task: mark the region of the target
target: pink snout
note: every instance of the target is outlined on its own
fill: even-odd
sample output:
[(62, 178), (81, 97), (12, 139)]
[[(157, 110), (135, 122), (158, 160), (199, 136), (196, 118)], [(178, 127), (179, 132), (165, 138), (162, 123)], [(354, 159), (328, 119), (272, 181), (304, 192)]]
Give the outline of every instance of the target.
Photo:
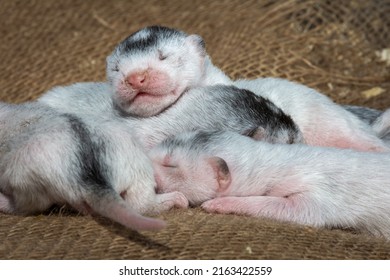
[(126, 83), (130, 86), (135, 89), (141, 89), (146, 85), (148, 80), (148, 76), (147, 72), (134, 72), (136, 73), (131, 73), (130, 75), (126, 77)]

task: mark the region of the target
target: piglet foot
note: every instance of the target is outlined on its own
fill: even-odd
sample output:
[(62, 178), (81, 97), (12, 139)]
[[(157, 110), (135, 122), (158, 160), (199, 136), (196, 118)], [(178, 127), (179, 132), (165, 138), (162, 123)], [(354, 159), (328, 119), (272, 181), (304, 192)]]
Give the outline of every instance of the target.
[(370, 135), (360, 134), (352, 136), (344, 137), (344, 139), (340, 139), (334, 143), (332, 143), (328, 146), (333, 146), (341, 148), (349, 148), (364, 152), (390, 152), (390, 148), (387, 146), (385, 142), (378, 138)]
[(244, 207), (246, 206), (241, 203), (242, 198), (236, 197), (219, 197), (221, 198), (217, 198), (209, 200), (203, 203), (202, 202), (201, 208), (207, 212), (211, 213), (228, 214), (237, 214), (242, 212)]
[(217, 198), (204, 202), (201, 206), (206, 212), (226, 214), (237, 214), (255, 217), (264, 217), (283, 221), (294, 222), (307, 225), (318, 226), (323, 226), (326, 222), (321, 214), (321, 209), (308, 197), (302, 193), (298, 193), (283, 197), (261, 196), (239, 197), (223, 197)]
[(188, 199), (180, 192), (176, 191), (168, 193), (158, 194), (157, 195), (157, 201), (160, 208), (159, 210), (161, 211), (165, 211), (170, 209), (174, 207), (179, 208), (188, 208), (189, 204)]

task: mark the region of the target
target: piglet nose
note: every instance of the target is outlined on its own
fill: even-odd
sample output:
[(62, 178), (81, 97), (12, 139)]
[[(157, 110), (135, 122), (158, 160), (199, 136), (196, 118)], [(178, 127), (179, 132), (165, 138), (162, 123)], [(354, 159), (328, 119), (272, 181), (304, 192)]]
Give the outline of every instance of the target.
[(145, 84), (147, 76), (145, 72), (139, 73), (141, 72), (136, 72), (138, 73), (133, 73), (129, 75), (126, 79), (127, 84), (134, 88), (139, 89), (137, 88), (142, 88)]

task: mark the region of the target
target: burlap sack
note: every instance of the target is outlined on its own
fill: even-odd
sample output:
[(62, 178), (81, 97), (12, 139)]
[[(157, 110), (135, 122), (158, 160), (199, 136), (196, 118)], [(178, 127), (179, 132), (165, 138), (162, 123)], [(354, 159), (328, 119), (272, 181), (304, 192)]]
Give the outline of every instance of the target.
[[(175, 0), (136, 1), (72, 0), (58, 1), (54, 0), (24, 1), (2, 0), (0, 12), (0, 100), (17, 103), (35, 99), (51, 87), (75, 82), (105, 80), (105, 58), (117, 43), (131, 33), (147, 25), (158, 24), (174, 27), (203, 36), (213, 61), (232, 78), (252, 78), (262, 76), (274, 76), (286, 78), (314, 87), (340, 103), (363, 105), (381, 109), (390, 107), (390, 4), (389, 0), (361, 1), (253, 1), (231, 0), (218, 1), (200, 0), (185, 1)], [(56, 209), (49, 214), (22, 217), (0, 214), (0, 258), (13, 259), (248, 259), (257, 258), (280, 259), (390, 259), (390, 242), (346, 230), (317, 229), (273, 221), (229, 215), (211, 215), (197, 209), (168, 211), (161, 216), (169, 222), (169, 228), (160, 232), (135, 233), (101, 218), (84, 217), (71, 212)]]

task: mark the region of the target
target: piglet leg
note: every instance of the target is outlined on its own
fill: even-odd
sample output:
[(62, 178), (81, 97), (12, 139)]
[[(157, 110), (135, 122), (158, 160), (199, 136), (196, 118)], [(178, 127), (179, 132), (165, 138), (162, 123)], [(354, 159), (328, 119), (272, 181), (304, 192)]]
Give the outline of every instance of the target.
[(310, 202), (307, 196), (300, 193), (284, 197), (261, 196), (241, 197), (223, 197), (217, 198), (204, 202), (201, 206), (206, 212), (226, 214), (238, 214), (256, 217), (264, 217), (283, 221), (296, 222), (302, 224), (317, 226), (322, 225), (320, 212), (318, 208), (314, 207), (314, 203)]
[(157, 198), (157, 203), (154, 208), (154, 212), (157, 213), (168, 210), (175, 207), (180, 208), (186, 208), (190, 205), (186, 197), (181, 192), (175, 191), (174, 192), (158, 194), (157, 195), (156, 200)]
[(385, 142), (369, 131), (365, 131), (357, 126), (345, 121), (340, 120), (340, 123), (334, 122), (330, 123), (326, 121), (318, 123), (317, 130), (310, 127), (309, 129), (302, 128), (307, 145), (320, 146), (325, 146), (352, 149), (367, 152), (390, 152), (390, 149)]

